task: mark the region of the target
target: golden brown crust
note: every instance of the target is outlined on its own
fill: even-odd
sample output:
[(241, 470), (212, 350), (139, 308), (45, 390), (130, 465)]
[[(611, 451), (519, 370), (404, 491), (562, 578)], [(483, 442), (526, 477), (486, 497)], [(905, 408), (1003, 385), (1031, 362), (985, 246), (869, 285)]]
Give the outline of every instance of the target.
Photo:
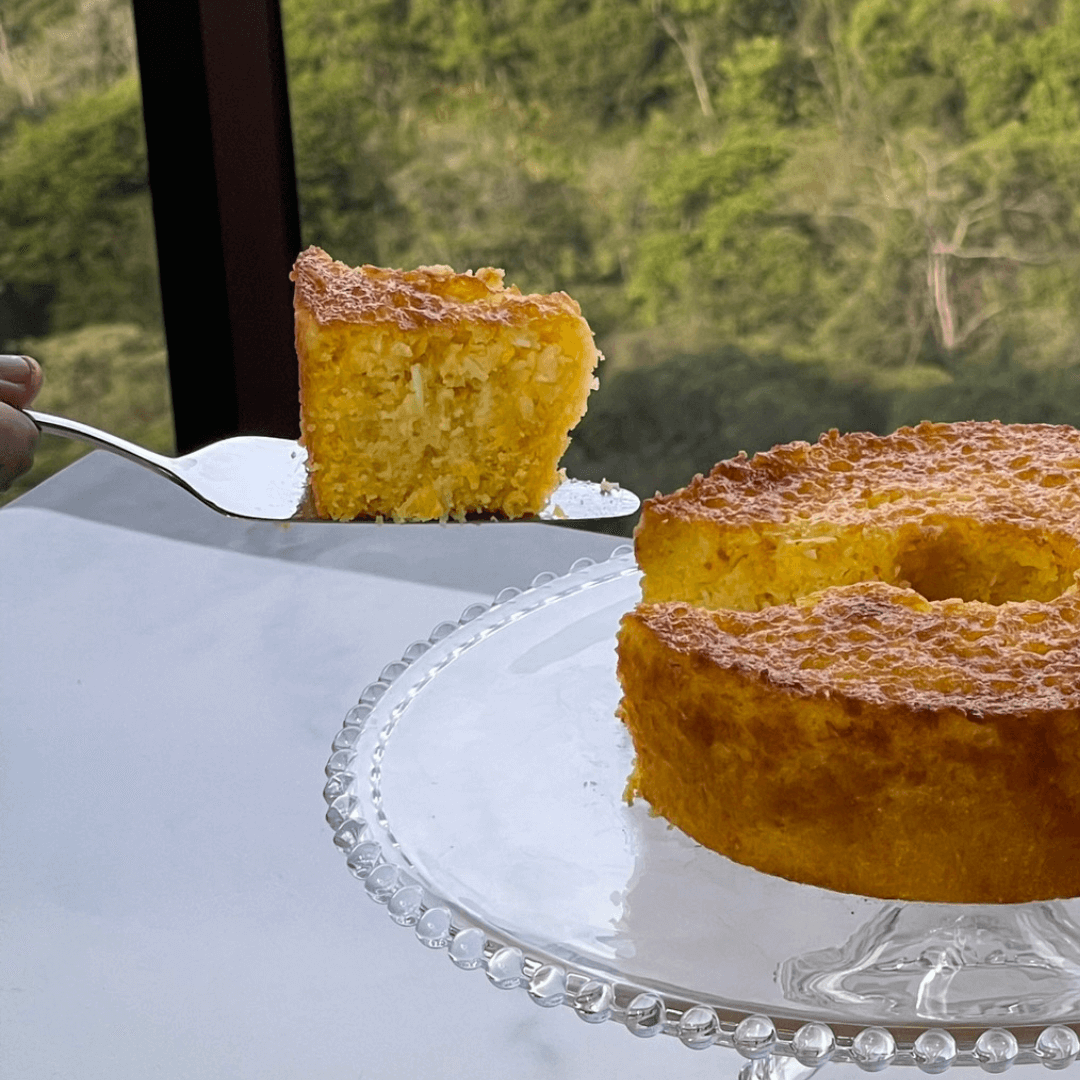
[(353, 269), (313, 245), (299, 255), (290, 276), (294, 282), (296, 309), (306, 311), (318, 324), (327, 325), (334, 322), (393, 325), (405, 330), (437, 325), (451, 326), (462, 321), (508, 326), (520, 325), (565, 313), (581, 314), (579, 305), (565, 293), (522, 295), (516, 287), (503, 287), (503, 270), (491, 268), (460, 274), (445, 266), (429, 266), (407, 271), (364, 265)]
[(716, 667), (745, 673), (790, 696), (842, 697), (867, 708), (901, 707), (916, 713), (950, 710), (985, 723), (1080, 709), (1080, 599), (1075, 592), (1053, 603), (1019, 602), (999, 606), (956, 600), (930, 602), (915, 592), (875, 581), (824, 590), (795, 604), (776, 605), (756, 612), (710, 611), (676, 602), (640, 605), (634, 616), (670, 649)]
[(922, 423), (885, 436), (864, 433), (840, 434), (834, 430), (822, 435), (816, 444), (795, 442), (747, 458), (745, 454), (717, 464), (707, 476), (699, 476), (682, 490), (646, 501), (643, 513), (661, 519), (704, 520), (731, 526), (826, 519), (835, 524), (872, 522), (881, 528), (906, 519), (913, 504), (923, 513), (957, 513), (969, 518), (1067, 528), (1080, 537), (1080, 432), (1069, 426), (1017, 425), (975, 421), (949, 424)]
[(632, 733), (638, 759), (630, 786), (660, 814), (707, 847), (764, 872), (831, 889), (886, 898), (968, 903), (1008, 903), (1080, 895), (1080, 718), (1075, 710), (980, 720), (953, 710), (914, 710), (902, 704), (866, 707), (846, 696), (801, 695), (771, 682), (767, 671), (713, 665), (706, 657), (673, 646), (670, 637), (658, 637), (636, 613), (624, 618), (619, 637), (619, 672), (625, 691), (619, 712)]
[(995, 604), (1024, 600), (1053, 600), (1073, 584), (1080, 569), (1080, 431), (1067, 427), (972, 422), (956, 424), (922, 424), (886, 436), (825, 434), (817, 444), (793, 443), (747, 459), (744, 455), (721, 464), (677, 493), (647, 501), (634, 539), (644, 576), (644, 598), (650, 601), (683, 599), (707, 607), (756, 608), (788, 602), (830, 586), (874, 579), (914, 589), (932, 601), (956, 596)]

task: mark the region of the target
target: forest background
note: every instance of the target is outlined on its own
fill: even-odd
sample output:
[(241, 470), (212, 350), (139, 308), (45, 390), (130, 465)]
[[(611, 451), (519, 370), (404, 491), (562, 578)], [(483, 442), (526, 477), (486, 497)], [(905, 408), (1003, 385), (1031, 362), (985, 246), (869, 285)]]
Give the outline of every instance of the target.
[[(608, 360), (566, 462), (577, 476), (615, 478), (643, 494), (676, 487), (720, 458), (837, 428), (883, 432), (925, 418), (1080, 423), (1080, 0), (282, 0), (304, 240), (351, 264), (499, 266), (525, 291), (563, 289), (580, 301)], [(167, 451), (172, 435), (130, 0), (3, 0), (0, 4), (0, 349), (35, 354), (47, 370), (40, 408), (79, 418)], [(34, 470), (14, 495), (72, 458), (75, 446), (45, 439)]]

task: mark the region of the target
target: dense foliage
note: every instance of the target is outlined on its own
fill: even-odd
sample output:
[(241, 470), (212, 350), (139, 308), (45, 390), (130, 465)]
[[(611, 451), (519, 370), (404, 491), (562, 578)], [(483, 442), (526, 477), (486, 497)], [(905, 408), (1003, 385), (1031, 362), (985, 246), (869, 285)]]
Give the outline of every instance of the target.
[[(156, 270), (156, 259), (130, 0), (8, 0), (0, 6), (0, 350), (29, 352), (41, 361), (47, 376), (37, 407), (92, 423), (168, 453), (173, 439)], [(43, 438), (33, 470), (0, 499), (5, 502), (79, 455), (86, 448), (63, 440)]]
[[(724, 455), (835, 427), (884, 429), (923, 417), (1080, 421), (1080, 0), (350, 0), (282, 0), (305, 239), (352, 263), (499, 265), (524, 289), (564, 288), (580, 301), (609, 359), (571, 453), (576, 472), (614, 476), (645, 491), (673, 485)], [(101, 322), (124, 324), (148, 347), (159, 322), (130, 12), (123, 0), (17, 0), (0, 8), (0, 346), (33, 335), (47, 365), (51, 336)]]
[(496, 260), (527, 288), (560, 286), (579, 295), (617, 363), (621, 333), (660, 325), (659, 341), (694, 338), (853, 368), (947, 370), (958, 355), (997, 355), (1005, 340), (1021, 365), (1072, 363), (1077, 342), (1077, 197), (1080, 192), (1080, 4), (989, 0), (754, 0), (452, 0), (340, 4), (332, 0), (285, 0), (307, 237), (346, 259), (400, 263), (441, 260), (461, 266)]

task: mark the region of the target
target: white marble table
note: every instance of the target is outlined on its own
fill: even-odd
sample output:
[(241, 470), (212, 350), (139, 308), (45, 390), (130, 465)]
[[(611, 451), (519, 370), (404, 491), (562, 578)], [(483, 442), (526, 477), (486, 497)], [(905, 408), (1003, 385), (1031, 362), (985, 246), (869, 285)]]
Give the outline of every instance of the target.
[[(330, 742), (360, 690), (410, 643), (506, 585), (524, 586), (541, 570), (565, 571), (580, 556), (604, 559), (620, 540), (546, 525), (449, 526), (263, 525), (224, 519), (148, 472), (99, 452), (83, 460), (0, 512), (3, 599), (0, 644), (0, 1076), (8, 1080), (119, 1080), (225, 1078), (260, 1080), (392, 1080), (396, 1078), (633, 1078), (735, 1076), (743, 1061), (731, 1050), (690, 1051), (673, 1038), (637, 1040), (618, 1024), (585, 1025), (569, 1009), (539, 1010), (522, 991), (496, 991), (480, 973), (459, 971), (442, 952), (427, 952), (366, 898), (331, 842), (321, 793)], [(849, 1066), (831, 1068), (829, 1075), (855, 1076)]]
[(606, 557), (617, 540), (545, 525), (387, 527), (253, 524), (221, 518), (167, 483), (120, 460), (98, 452), (0, 512), (3, 593), (0, 671), (0, 1076), (12, 1080), (230, 1077), (269, 1080), (419, 1077), (534, 1077), (714, 1075), (729, 1053), (694, 1054), (670, 1038), (643, 1045), (618, 1026), (588, 1027), (567, 1010), (540, 1010), (521, 992), (499, 992), (478, 972), (463, 972), (392, 925), (347, 872), (323, 819), (323, 767), (343, 715), (385, 663), (469, 604), (549, 569), (563, 571), (579, 556)]

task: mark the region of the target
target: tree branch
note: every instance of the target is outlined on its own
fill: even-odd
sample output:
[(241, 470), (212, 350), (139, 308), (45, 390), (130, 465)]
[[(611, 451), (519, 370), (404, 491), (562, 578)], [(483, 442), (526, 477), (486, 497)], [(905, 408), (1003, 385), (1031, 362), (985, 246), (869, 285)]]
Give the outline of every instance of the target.
[(15, 85), (21, 94), (25, 106), (32, 107), (35, 103), (35, 96), (33, 90), (25, 73), (20, 71), (11, 54), (7, 37), (1, 20), (0, 23), (0, 78), (10, 85)]
[(988, 248), (960, 248), (948, 250), (942, 253), (963, 259), (998, 259), (1032, 265), (1047, 265), (1055, 261), (1058, 256), (1051, 254), (1021, 253), (1005, 245)]
[(653, 0), (652, 7), (653, 13), (660, 25), (678, 47), (688, 68), (703, 115), (710, 119), (715, 116), (710, 93), (701, 62), (700, 45), (692, 28), (688, 30), (682, 29), (669, 14), (663, 11), (660, 0)]
[(955, 345), (962, 345), (976, 329), (1004, 310), (1004, 306), (999, 303), (994, 303), (985, 308), (977, 315), (973, 317), (961, 333), (955, 338)]
[(947, 350), (952, 350), (956, 342), (955, 320), (948, 292), (948, 279), (947, 266), (944, 253), (932, 250), (927, 269), (928, 286), (934, 307), (937, 313), (942, 343)]
[(994, 212), (992, 207), (997, 197), (990, 192), (971, 201), (959, 211), (951, 245), (953, 251), (960, 248), (971, 225), (992, 216)]

